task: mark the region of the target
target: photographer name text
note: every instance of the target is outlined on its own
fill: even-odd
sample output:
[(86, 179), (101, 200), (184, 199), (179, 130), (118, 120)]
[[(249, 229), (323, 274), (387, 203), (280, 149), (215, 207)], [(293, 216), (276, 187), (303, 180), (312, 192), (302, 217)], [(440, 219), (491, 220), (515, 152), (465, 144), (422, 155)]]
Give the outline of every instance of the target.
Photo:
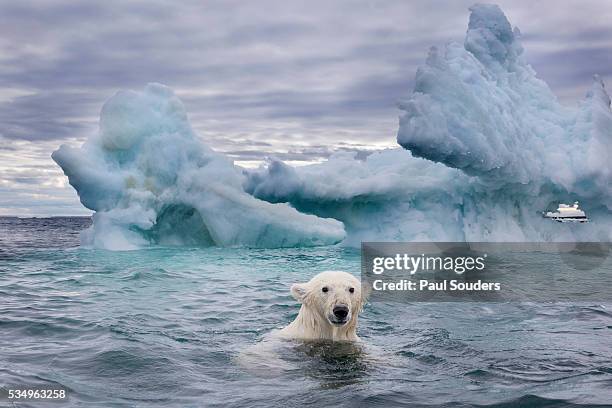
[(377, 291), (501, 291), (501, 284), (497, 282), (484, 282), (481, 280), (474, 282), (464, 282), (457, 280), (453, 280), (431, 281), (423, 279), (416, 281), (405, 279), (392, 282), (387, 282), (381, 279), (372, 281), (372, 288)]

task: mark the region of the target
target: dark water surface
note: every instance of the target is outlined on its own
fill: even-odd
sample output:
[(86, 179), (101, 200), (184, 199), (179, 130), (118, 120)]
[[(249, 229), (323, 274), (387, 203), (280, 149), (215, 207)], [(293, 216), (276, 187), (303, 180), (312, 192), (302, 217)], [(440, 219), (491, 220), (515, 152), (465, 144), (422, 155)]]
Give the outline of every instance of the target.
[(612, 404), (612, 305), (584, 304), (386, 303), (379, 301), (367, 305), (360, 321), (359, 334), (366, 345), (283, 343), (274, 350), (276, 357), (268, 371), (252, 370), (239, 363), (241, 351), (256, 345), (263, 335), (292, 321), (299, 308), (289, 293), (289, 286), (324, 270), (341, 269), (359, 275), (360, 259), (358, 250), (338, 248), (263, 250), (205, 248), (162, 248), (125, 252), (78, 249), (78, 232), (89, 225), (89, 218), (26, 219), (0, 218), (0, 385), (61, 386), (69, 390), (69, 401), (52, 403), (16, 403), (12, 406), (190, 407), (385, 406), (435, 406), (564, 407)]

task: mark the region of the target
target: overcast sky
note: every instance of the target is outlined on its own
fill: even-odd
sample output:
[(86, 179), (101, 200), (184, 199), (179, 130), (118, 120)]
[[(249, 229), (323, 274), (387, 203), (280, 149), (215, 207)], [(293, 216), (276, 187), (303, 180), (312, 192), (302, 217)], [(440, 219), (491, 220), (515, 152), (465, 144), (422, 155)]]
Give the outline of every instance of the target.
[[(147, 82), (160, 82), (173, 88), (186, 105), (193, 126), (206, 144), (233, 157), (239, 165), (253, 166), (273, 155), (294, 164), (324, 160), (334, 150), (394, 147), (399, 113), (395, 102), (410, 94), (416, 67), (424, 61), (429, 47), (453, 40), (463, 42), (471, 1), (256, 1), (140, 1), (0, 1), (0, 214), (30, 215), (88, 214), (49, 155), (62, 143), (77, 145), (97, 130), (97, 117), (103, 102), (119, 89), (142, 89)], [(564, 103), (574, 105), (585, 94), (595, 73), (612, 83), (612, 2), (607, 0), (498, 1), (513, 25), (522, 29), (526, 58)]]

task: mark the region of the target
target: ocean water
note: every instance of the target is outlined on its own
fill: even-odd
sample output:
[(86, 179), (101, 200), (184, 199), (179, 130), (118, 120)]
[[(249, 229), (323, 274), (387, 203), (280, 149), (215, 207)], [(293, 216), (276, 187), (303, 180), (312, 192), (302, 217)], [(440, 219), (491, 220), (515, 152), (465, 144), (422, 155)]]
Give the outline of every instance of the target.
[(91, 222), (86, 218), (21, 219), (0, 217), (0, 387), (17, 386), (64, 387), (70, 398), (63, 403), (19, 402), (11, 406), (194, 407), (383, 406), (433, 406), (564, 407), (612, 404), (612, 312), (609, 304), (465, 303), (402, 303), (377, 301), (367, 305), (361, 317), (358, 331), (364, 345), (291, 342), (278, 343), (266, 369), (245, 364), (240, 355), (258, 343), (265, 334), (292, 321), (299, 308), (288, 292), (291, 283), (305, 281), (321, 270), (338, 269), (360, 274), (359, 250), (333, 247), (302, 249), (262, 250), (206, 248), (158, 248), (126, 252), (109, 252), (79, 248), (78, 233)]

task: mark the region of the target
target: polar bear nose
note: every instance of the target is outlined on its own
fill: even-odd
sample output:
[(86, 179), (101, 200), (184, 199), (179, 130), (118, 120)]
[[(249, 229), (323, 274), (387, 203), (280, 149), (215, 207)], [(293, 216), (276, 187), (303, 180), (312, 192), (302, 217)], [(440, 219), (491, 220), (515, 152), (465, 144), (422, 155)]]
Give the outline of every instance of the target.
[(347, 317), (349, 312), (349, 308), (347, 306), (343, 305), (338, 305), (333, 308), (333, 313), (336, 318), (343, 320)]

